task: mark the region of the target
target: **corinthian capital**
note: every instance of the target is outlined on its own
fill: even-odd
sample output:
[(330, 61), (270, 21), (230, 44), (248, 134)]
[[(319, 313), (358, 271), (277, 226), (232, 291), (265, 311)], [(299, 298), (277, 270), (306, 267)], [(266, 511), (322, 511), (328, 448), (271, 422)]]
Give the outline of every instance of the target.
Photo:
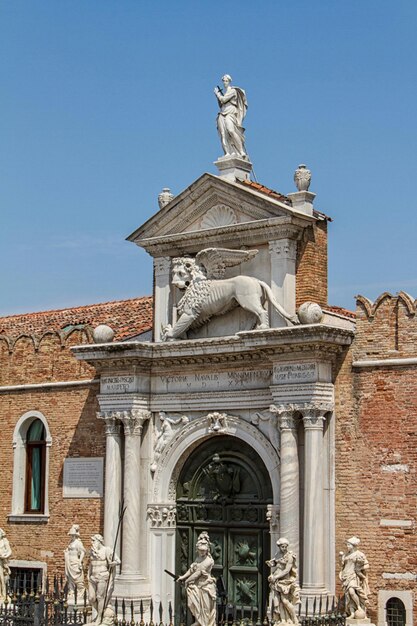
[(162, 274), (169, 274), (170, 272), (171, 265), (171, 261), (170, 257), (156, 257), (158, 258), (154, 258), (154, 266), (155, 272), (157, 275)]
[(294, 404), (287, 404), (285, 405), (271, 405), (269, 409), (271, 413), (275, 414), (277, 417), (278, 424), (281, 431), (284, 430), (295, 430), (297, 426), (297, 419), (295, 418), (295, 414), (300, 411), (298, 405)]
[(313, 403), (302, 405), (299, 409), (302, 415), (305, 430), (312, 429), (322, 429), (326, 418), (325, 417), (326, 413), (333, 411), (333, 405), (324, 403)]
[(279, 240), (274, 240), (269, 242), (269, 251), (277, 258), (288, 259), (295, 260), (297, 252), (297, 241), (290, 239), (283, 239)]
[(118, 420), (115, 412), (111, 411), (108, 412), (106, 411), (98, 412), (96, 414), (97, 418), (103, 420), (105, 423), (105, 431), (106, 435), (120, 435), (121, 431), (121, 424)]
[(123, 424), (125, 436), (139, 436), (142, 431), (143, 424), (151, 415), (150, 411), (145, 410), (141, 409), (134, 409), (129, 411), (123, 411), (117, 412), (118, 418)]

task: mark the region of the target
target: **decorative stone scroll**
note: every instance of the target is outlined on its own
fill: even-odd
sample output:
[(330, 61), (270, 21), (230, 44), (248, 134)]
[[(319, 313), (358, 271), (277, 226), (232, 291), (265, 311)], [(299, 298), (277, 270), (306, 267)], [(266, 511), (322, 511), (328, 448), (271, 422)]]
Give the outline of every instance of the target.
[(172, 505), (153, 504), (155, 505), (149, 505), (147, 511), (147, 516), (150, 521), (151, 528), (174, 528), (176, 525), (176, 507)]

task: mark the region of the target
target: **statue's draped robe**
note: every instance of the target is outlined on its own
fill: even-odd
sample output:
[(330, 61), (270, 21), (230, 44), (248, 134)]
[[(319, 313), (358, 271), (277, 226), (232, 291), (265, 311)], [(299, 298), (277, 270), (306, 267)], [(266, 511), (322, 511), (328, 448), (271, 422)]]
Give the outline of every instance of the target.
[(217, 117), (217, 127), (224, 151), (226, 155), (235, 155), (243, 157), (247, 156), (245, 151), (243, 120), (246, 114), (247, 106), (247, 101), (245, 91), (238, 87), (230, 87), (234, 93), (232, 98), (223, 104), (220, 105), (221, 109)]

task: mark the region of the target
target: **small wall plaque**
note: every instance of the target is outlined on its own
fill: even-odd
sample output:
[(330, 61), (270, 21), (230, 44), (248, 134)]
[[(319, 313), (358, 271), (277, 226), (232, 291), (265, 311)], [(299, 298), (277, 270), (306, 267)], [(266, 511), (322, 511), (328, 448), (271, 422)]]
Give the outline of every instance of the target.
[(103, 497), (103, 457), (75, 457), (73, 458), (68, 458), (64, 460), (63, 480), (63, 498), (99, 498)]

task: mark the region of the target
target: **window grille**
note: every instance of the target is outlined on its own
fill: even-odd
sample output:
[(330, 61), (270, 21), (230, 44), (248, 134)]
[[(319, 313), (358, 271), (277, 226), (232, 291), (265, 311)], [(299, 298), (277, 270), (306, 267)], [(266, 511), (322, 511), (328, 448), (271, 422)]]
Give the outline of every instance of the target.
[(387, 626), (406, 626), (406, 612), (404, 604), (399, 598), (393, 597), (388, 600), (386, 604), (386, 620)]
[(41, 568), (19, 567), (10, 566), (10, 576), (9, 583), (12, 593), (31, 593), (31, 592), (42, 588), (42, 576), (43, 572)]

